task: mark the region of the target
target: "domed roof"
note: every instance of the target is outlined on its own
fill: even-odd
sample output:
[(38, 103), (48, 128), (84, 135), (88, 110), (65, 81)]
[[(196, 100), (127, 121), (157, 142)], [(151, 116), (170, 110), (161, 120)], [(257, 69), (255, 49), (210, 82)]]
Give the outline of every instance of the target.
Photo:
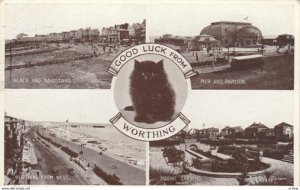
[(253, 26), (248, 26), (244, 27), (238, 30), (237, 35), (239, 37), (262, 37), (262, 33), (261, 32), (257, 27)]
[(208, 26), (202, 29), (200, 33), (200, 35), (206, 35), (217, 36), (221, 36), (221, 26), (219, 25), (212, 25)]

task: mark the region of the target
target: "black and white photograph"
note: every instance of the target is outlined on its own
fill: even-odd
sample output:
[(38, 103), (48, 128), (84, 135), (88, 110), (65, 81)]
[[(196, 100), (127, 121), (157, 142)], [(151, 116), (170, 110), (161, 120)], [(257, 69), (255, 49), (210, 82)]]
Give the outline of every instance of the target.
[[(122, 134), (111, 124), (108, 121), (113, 108), (106, 106), (113, 102), (107, 93), (102, 94), (98, 91), (84, 92), (76, 91), (77, 96), (72, 96), (73, 92), (51, 91), (24, 91), (21, 93), (17, 90), (7, 92), (4, 132), (5, 141), (4, 146), (4, 165), (5, 185), (145, 185), (146, 181), (146, 143), (144, 142), (135, 140)], [(57, 97), (55, 100), (51, 97)], [(88, 99), (81, 97), (89, 97)]]
[(192, 123), (187, 127), (172, 137), (163, 140), (150, 142), (150, 168), (149, 175), (150, 185), (207, 185), (211, 186), (220, 185), (226, 186), (253, 185), (275, 185), (294, 186), (294, 120), (293, 113), (294, 109), (293, 98), (293, 94), (287, 91), (282, 93), (274, 92), (243, 92), (235, 93), (231, 91), (223, 92), (221, 97), (213, 91), (193, 92), (190, 100), (194, 107), (188, 114)]
[(144, 5), (133, 5), (88, 3), (84, 4), (80, 3), (54, 3), (50, 4), (32, 3), (27, 4), (17, 3), (5, 3), (5, 88), (15, 89), (110, 89), (112, 77), (107, 71), (109, 65), (114, 58), (124, 50), (133, 45), (145, 43), (146, 22), (145, 17), (145, 9)]
[(158, 128), (169, 123), (176, 118), (184, 106), (187, 98), (188, 90), (188, 86), (183, 74), (171, 60), (159, 55), (153, 55), (143, 55), (133, 59), (125, 65), (119, 73), (114, 86), (114, 99), (116, 104), (120, 111), (127, 121), (143, 128)]
[[(191, 78), (192, 89), (261, 89), (284, 90), (290, 90), (294, 89), (294, 59), (295, 7), (293, 3), (284, 3), (280, 1), (272, 3), (259, 3), (251, 4), (251, 8), (249, 8), (249, 3), (240, 3), (238, 2), (233, 5), (229, 3), (221, 3), (215, 4), (211, 3), (193, 4), (192, 5), (186, 4), (180, 6), (180, 10), (176, 4), (167, 6), (164, 4), (153, 5), (148, 7), (149, 17), (149, 24), (147, 29), (149, 33), (150, 42), (153, 42), (166, 45), (175, 49), (183, 55), (189, 62), (198, 75)], [(158, 12), (165, 12), (164, 16), (155, 13)]]

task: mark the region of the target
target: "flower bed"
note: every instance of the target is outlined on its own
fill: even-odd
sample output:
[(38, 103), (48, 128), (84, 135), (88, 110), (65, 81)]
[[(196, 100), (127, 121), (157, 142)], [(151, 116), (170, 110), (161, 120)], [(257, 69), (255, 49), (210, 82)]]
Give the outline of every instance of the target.
[(218, 152), (232, 156), (234, 157), (225, 161), (216, 156), (212, 155), (210, 151), (195, 150), (195, 152), (196, 152), (209, 158), (212, 159), (211, 167), (209, 169), (201, 160), (195, 159), (193, 161), (193, 166), (194, 168), (203, 170), (215, 172), (222, 172), (231, 173), (240, 172), (241, 168), (241, 159), (244, 159), (244, 162), (247, 162), (248, 171), (253, 172), (262, 170), (266, 169), (270, 167), (268, 164), (262, 162), (257, 159), (253, 159), (246, 156), (247, 155), (244, 148), (228, 147), (226, 148), (228, 149), (222, 149)]

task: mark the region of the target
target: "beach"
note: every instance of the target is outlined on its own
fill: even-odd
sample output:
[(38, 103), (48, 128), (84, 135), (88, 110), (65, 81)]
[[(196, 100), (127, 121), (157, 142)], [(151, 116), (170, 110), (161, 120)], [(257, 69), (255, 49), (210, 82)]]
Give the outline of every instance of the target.
[(108, 173), (113, 174), (120, 178), (120, 181), (124, 184), (129, 184), (133, 185), (144, 184), (146, 179), (145, 174), (146, 144), (143, 142), (134, 140), (122, 134), (112, 126), (105, 124), (104, 128), (84, 127), (72, 127), (68, 125), (64, 126), (49, 126), (44, 130), (40, 130), (43, 135), (49, 137), (63, 146), (65, 146), (78, 153), (82, 150), (83, 154), (79, 156), (87, 162), (91, 164), (95, 164)]

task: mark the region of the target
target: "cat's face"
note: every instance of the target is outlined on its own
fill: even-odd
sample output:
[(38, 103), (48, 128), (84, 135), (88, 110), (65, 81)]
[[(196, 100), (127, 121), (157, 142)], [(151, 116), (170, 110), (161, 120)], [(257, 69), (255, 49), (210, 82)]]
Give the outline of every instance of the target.
[(164, 74), (163, 61), (164, 60), (162, 60), (157, 63), (156, 63), (152, 61), (146, 61), (140, 62), (136, 60), (135, 59), (134, 71), (136, 71), (136, 75), (138, 75), (138, 79), (146, 81), (150, 81), (157, 80)]

